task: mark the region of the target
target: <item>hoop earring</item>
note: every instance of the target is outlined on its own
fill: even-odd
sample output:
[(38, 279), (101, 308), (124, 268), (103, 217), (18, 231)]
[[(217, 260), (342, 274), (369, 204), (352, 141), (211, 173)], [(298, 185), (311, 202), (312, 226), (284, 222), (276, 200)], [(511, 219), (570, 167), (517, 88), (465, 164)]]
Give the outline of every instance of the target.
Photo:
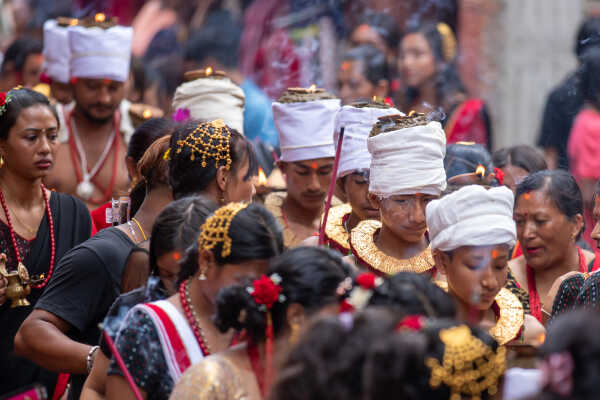
[(2, 155), (0, 155), (0, 168), (2, 168), (3, 167), (5, 162), (4, 163), (4, 159)]
[(198, 278), (200, 281), (204, 281), (207, 280), (206, 273), (206, 268), (200, 270), (200, 274)]

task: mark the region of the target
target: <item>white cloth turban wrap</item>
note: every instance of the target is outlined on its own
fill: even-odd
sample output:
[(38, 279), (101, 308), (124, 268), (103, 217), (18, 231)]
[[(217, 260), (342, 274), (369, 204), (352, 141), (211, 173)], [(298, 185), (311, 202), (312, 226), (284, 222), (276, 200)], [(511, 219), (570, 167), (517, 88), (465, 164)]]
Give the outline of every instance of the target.
[(106, 29), (95, 27), (70, 26), (68, 30), (69, 42), (71, 57), (70, 62), (70, 71), (71, 77), (109, 79), (125, 83), (129, 76), (133, 31), (132, 27), (116, 26)]
[(243, 90), (228, 78), (201, 78), (181, 84), (176, 90), (174, 96), (172, 106), (173, 110), (186, 109), (190, 111), (190, 118), (205, 121), (211, 121), (217, 119), (222, 119), (229, 127), (234, 129), (243, 135), (245, 96)]
[(371, 155), (367, 148), (367, 140), (370, 132), (373, 126), (377, 121), (378, 117), (386, 115), (403, 114), (395, 108), (383, 109), (379, 108), (363, 107), (359, 108), (348, 105), (341, 108), (336, 115), (335, 121), (334, 144), (335, 148), (337, 148), (340, 130), (344, 126), (344, 135), (339, 163), (339, 166), (336, 179), (358, 170), (370, 168), (371, 160)]
[(68, 28), (59, 26), (56, 20), (49, 20), (44, 23), (43, 30), (43, 59), (42, 72), (55, 81), (68, 84), (70, 76), (69, 68), (70, 58), (70, 52), (68, 34)]
[(274, 102), (272, 106), (275, 125), (279, 134), (282, 161), (290, 162), (332, 157), (336, 156), (333, 142), (334, 122), (336, 114), (340, 107), (340, 99), (326, 99), (305, 102), (287, 103)]
[(488, 246), (506, 244), (512, 247), (516, 242), (516, 229), (513, 217), (514, 196), (512, 191), (504, 186), (492, 188), (488, 190), (478, 185), (469, 185), (440, 199), (430, 202), (426, 208), (426, 217), (432, 249), (438, 249), (442, 251), (451, 251), (464, 246)]
[(369, 192), (384, 197), (399, 195), (408, 195), (420, 193), (438, 196), (446, 187), (446, 177), (443, 162), (446, 149), (446, 137), (439, 122), (430, 122), (426, 125), (418, 126), (387, 132), (368, 138), (368, 149), (372, 157), (370, 169)]

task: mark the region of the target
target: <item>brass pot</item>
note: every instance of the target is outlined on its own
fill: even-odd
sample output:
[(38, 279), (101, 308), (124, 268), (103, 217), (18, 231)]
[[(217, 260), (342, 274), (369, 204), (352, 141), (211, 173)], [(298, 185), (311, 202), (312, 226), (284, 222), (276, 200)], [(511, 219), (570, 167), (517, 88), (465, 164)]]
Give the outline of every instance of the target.
[(8, 282), (6, 290), (6, 295), (11, 301), (11, 308), (29, 306), (30, 304), (26, 297), (30, 294), (31, 290), (28, 272), (25, 266), (20, 262), (16, 271), (7, 272), (6, 267), (6, 258), (3, 253), (0, 257), (0, 275), (5, 278)]

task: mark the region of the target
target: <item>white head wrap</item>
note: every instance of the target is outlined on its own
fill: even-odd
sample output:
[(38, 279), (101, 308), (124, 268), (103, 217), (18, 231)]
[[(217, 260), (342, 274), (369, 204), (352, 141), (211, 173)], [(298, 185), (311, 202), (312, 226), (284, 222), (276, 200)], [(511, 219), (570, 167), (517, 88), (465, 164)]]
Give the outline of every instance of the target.
[(336, 115), (335, 121), (334, 142), (334, 148), (337, 148), (338, 141), (341, 128), (344, 127), (344, 137), (340, 157), (337, 179), (358, 170), (370, 168), (371, 160), (371, 156), (367, 148), (367, 140), (372, 127), (377, 121), (379, 116), (398, 114), (403, 114), (395, 108), (390, 108), (386, 109), (370, 107), (355, 107), (350, 105), (346, 105), (341, 108)]
[(335, 150), (333, 142), (334, 122), (335, 116), (340, 107), (340, 99), (324, 99), (304, 102), (286, 103), (274, 102), (272, 107), (275, 125), (279, 134), (282, 161), (291, 162), (322, 158), (335, 157)]
[(59, 26), (56, 20), (49, 20), (44, 23), (43, 30), (43, 59), (42, 72), (55, 81), (65, 83), (69, 83), (69, 71), (70, 53), (67, 27)]
[(244, 134), (243, 128), (244, 122), (243, 117), (245, 101), (245, 96), (243, 90), (226, 77), (220, 78), (199, 78), (182, 84), (176, 89), (173, 100), (172, 106), (173, 110), (186, 109), (190, 111), (190, 118), (205, 121), (211, 121), (217, 119), (221, 119), (231, 128), (235, 129), (242, 134)]
[(426, 208), (426, 217), (432, 249), (438, 249), (444, 251), (450, 251), (465, 246), (489, 246), (503, 244), (507, 244), (512, 247), (516, 241), (516, 229), (513, 217), (514, 196), (512, 191), (504, 186), (492, 188), (488, 190), (478, 185), (468, 185), (455, 192), (429, 203)]
[(71, 77), (110, 79), (116, 81), (123, 82), (127, 80), (129, 76), (133, 31), (132, 27), (116, 26), (105, 29), (97, 27), (70, 26), (68, 30), (69, 43), (71, 56), (70, 63), (70, 73)]
[(372, 157), (370, 169), (369, 192), (381, 196), (406, 195), (420, 193), (438, 196), (446, 187), (446, 177), (443, 162), (446, 150), (446, 137), (439, 122), (429, 122), (429, 124), (381, 133), (368, 139), (368, 149)]

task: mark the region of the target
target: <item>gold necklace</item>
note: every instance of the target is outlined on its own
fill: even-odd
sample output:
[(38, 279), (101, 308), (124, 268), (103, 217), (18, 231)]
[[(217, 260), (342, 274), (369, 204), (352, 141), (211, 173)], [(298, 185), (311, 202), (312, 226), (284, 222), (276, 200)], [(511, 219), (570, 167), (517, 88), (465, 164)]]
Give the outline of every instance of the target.
[[(504, 345), (517, 338), (524, 324), (524, 308), (516, 295), (506, 288), (502, 288), (496, 296), (494, 300), (500, 311), (495, 326), (489, 329), (489, 333), (500, 345)], [(448, 293), (448, 282), (436, 281), (435, 283)]]
[(375, 235), (382, 225), (380, 221), (372, 220), (364, 220), (357, 225), (352, 231), (350, 235), (350, 242), (353, 253), (359, 260), (365, 263), (373, 269), (384, 274), (391, 275), (404, 271), (420, 273), (426, 272), (432, 269), (435, 264), (430, 247), (428, 247), (419, 254), (409, 259), (398, 259), (388, 255), (378, 249), (374, 242)]
[(147, 237), (145, 233), (140, 224), (135, 217), (130, 220), (132, 221), (136, 224), (140, 231), (145, 242), (147, 239)]
[(333, 207), (329, 210), (329, 214), (325, 229), (325, 233), (328, 238), (336, 242), (340, 246), (346, 250), (350, 250), (350, 237), (349, 233), (344, 225), (344, 220), (345, 216), (352, 212), (352, 207), (348, 204), (343, 204), (335, 207)]

